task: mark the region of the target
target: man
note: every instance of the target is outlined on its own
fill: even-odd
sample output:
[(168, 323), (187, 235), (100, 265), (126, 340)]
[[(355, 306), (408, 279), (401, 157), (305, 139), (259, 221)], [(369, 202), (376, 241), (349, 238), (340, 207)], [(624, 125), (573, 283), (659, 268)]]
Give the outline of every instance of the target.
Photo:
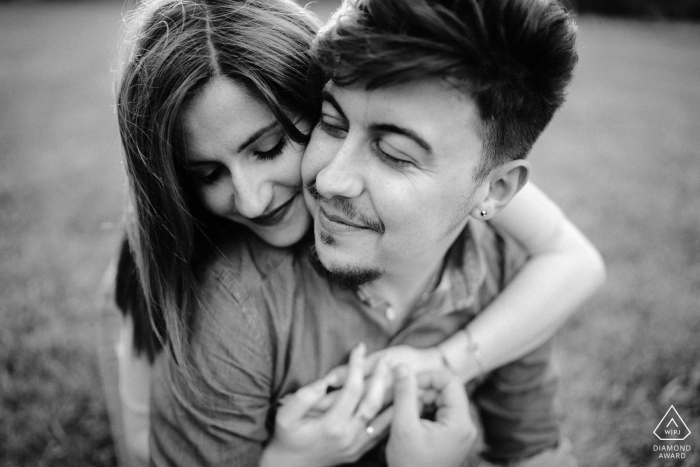
[[(301, 250), (292, 257), (264, 249), (252, 238), (246, 251), (225, 251), (228, 260), (259, 279), (253, 286), (238, 284), (233, 273), (220, 269), (204, 283), (212, 289), (196, 339), (193, 359), (200, 381), (184, 381), (170, 368), (161, 369), (166, 384), (156, 384), (152, 446), (156, 463), (208, 464), (229, 461), (256, 466), (269, 435), (265, 425), (270, 419), (274, 400), (318, 378), (343, 361), (356, 342), (365, 342), (371, 351), (397, 344), (432, 347), (465, 326), (504, 286), (523, 260), (514, 243), (480, 222), (501, 210), (527, 181), (529, 166), (523, 159), (558, 107), (576, 59), (573, 29), (564, 10), (555, 2), (539, 0), (444, 1), (368, 0), (346, 8), (319, 37), (314, 50), (326, 78), (321, 121), (313, 133), (302, 167), (307, 203), (315, 221), (311, 261), (326, 280), (312, 272)], [(572, 465), (572, 458), (560, 449), (548, 344), (521, 360), (491, 373), (473, 394), (480, 411), (490, 460), (508, 465)], [(228, 312), (232, 297), (242, 311), (233, 323)]]
[[(544, 0), (513, 0), (476, 2), (368, 1), (347, 7), (316, 40), (313, 51), (326, 78), (321, 119), (304, 156), (302, 171), (309, 209), (314, 216), (316, 265), (331, 280), (359, 287), (363, 295), (385, 303), (399, 324), (409, 321), (425, 290), (430, 288), (436, 274), (441, 273), (448, 250), (471, 219), (486, 219), (504, 207), (527, 180), (529, 167), (523, 159), (561, 102), (575, 62), (574, 29), (560, 5)], [(553, 391), (545, 382), (548, 369), (530, 373), (530, 383), (542, 391), (505, 394), (499, 392), (497, 380), (525, 382), (527, 375), (514, 367), (504, 369), (476, 393), (476, 401), (482, 410), (490, 459), (501, 463), (527, 459), (535, 465), (546, 465), (545, 456), (537, 457), (545, 448), (549, 432), (551, 448), (557, 423), (550, 410)], [(550, 464), (563, 465), (574, 461), (564, 455)], [(539, 365), (548, 360), (541, 348)]]

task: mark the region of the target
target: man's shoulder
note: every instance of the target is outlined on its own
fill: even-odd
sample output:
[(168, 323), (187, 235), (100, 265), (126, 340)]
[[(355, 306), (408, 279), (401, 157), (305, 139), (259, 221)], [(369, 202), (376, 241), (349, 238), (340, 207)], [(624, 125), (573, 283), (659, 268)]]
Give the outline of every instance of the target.
[(512, 236), (487, 222), (470, 222), (466, 227), (454, 246), (453, 257), (457, 262), (458, 268), (462, 270), (469, 279), (470, 283), (477, 286), (489, 283), (501, 289), (523, 265), (527, 259), (527, 252)]
[(473, 221), (468, 223), (457, 240), (454, 246), (455, 250), (452, 254), (456, 254), (466, 258), (471, 254), (477, 251), (488, 254), (508, 255), (514, 257), (522, 257), (527, 254), (524, 249), (511, 235), (488, 222)]

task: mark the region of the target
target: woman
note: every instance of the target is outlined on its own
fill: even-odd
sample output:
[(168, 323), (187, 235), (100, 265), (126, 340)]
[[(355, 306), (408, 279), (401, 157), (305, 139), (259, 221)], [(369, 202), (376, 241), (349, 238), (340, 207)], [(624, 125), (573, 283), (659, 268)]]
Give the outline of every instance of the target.
[[(160, 0), (143, 6), (133, 24), (137, 29), (120, 79), (117, 109), (132, 193), (134, 219), (130, 224), (130, 239), (148, 314), (147, 321), (137, 305), (130, 308), (137, 335), (134, 348), (130, 331), (123, 334), (127, 360), (140, 367), (147, 382), (149, 367), (142, 351), (152, 358), (162, 342), (167, 342), (169, 353), (185, 368), (188, 362), (187, 343), (196, 309), (200, 268), (216, 251), (216, 238), (239, 234), (243, 225), (274, 247), (287, 247), (300, 240), (310, 223), (299, 196), (300, 185), (299, 166), (309, 130), (318, 118), (317, 89), (307, 89), (306, 72), (310, 60), (308, 49), (317, 25), (309, 15), (291, 2), (219, 2)], [(529, 186), (492, 222), (519, 239), (533, 256), (503, 294), (467, 326), (469, 331), (450, 338), (437, 349), (391, 348), (381, 355), (391, 363), (408, 361), (420, 370), (443, 365), (443, 360), (450, 361), (465, 382), (523, 355), (549, 338), (574, 310), (601, 282), (603, 268), (598, 253), (540, 192)], [(191, 105), (198, 96), (213, 92), (218, 96), (210, 105)], [(131, 391), (126, 383), (125, 399), (143, 398), (143, 391)], [(129, 276), (129, 268), (122, 268), (120, 277)], [(377, 356), (370, 357), (369, 367), (375, 367)], [(354, 369), (362, 365), (358, 356)]]

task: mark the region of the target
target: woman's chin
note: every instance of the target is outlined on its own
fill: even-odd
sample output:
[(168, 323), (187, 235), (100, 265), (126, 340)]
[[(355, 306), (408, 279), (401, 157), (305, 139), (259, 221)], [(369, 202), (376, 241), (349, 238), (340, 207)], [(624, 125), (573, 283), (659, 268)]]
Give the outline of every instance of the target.
[(305, 211), (294, 218), (294, 222), (285, 223), (285, 225), (280, 225), (268, 227), (249, 225), (249, 228), (261, 239), (273, 247), (283, 248), (291, 246), (300, 241), (304, 236), (310, 227), (312, 221), (311, 216)]

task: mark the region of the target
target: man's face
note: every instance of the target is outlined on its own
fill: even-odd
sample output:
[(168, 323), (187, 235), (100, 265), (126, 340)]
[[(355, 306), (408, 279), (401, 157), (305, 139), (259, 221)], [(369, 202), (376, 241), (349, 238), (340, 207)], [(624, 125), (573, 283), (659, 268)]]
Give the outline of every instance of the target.
[(439, 261), (467, 222), (481, 187), (473, 178), (480, 162), (481, 144), (476, 132), (477, 108), (471, 99), (441, 81), (429, 80), (369, 91), (359, 88), (343, 88), (330, 83), (325, 88), (321, 120), (313, 132), (302, 163), (302, 177), (305, 184), (305, 199), (315, 222), (314, 233), (319, 259), (330, 272), (370, 272), (369, 278), (381, 274), (401, 274), (409, 269), (429, 267)]

